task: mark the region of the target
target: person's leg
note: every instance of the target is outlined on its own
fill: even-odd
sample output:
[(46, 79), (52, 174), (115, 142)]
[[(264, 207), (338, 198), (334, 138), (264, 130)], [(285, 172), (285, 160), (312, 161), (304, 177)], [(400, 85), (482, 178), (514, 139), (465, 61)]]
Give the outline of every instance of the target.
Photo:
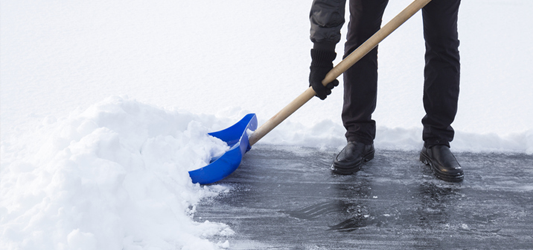
[[(346, 135), (347, 141), (355, 141), (367, 144), (372, 144), (375, 137), (375, 121), (370, 118), (376, 107), (377, 83), (377, 47), (350, 68), (343, 74), (344, 84), (344, 102), (342, 114), (343, 123), (347, 131)], [(345, 44), (345, 57), (347, 56), (380, 29), (383, 13), (389, 0), (350, 0), (349, 4), (350, 16), (350, 20), (348, 25), (347, 40)]]
[[(348, 142), (344, 149), (336, 156), (332, 168), (333, 172), (339, 174), (351, 174), (358, 171), (364, 162), (371, 160), (374, 156), (374, 152), (373, 141), (375, 137), (375, 122), (370, 118), (376, 106), (377, 82), (377, 47), (368, 54), (344, 73), (344, 102), (342, 115), (343, 123), (347, 131), (346, 136)], [(389, 0), (350, 0), (349, 4), (350, 14), (350, 19), (348, 27), (347, 41), (345, 45), (345, 57), (347, 56), (380, 29), (383, 12)]]
[(430, 147), (434, 145), (445, 145), (449, 147), (449, 142), (453, 140), (454, 135), (454, 131), (451, 125), (455, 118), (457, 111), (457, 107), (459, 91), (460, 71), (459, 41), (457, 28), (458, 12), (460, 0), (434, 0), (422, 9), (424, 29), (424, 35), (426, 47), (424, 77), (424, 92), (423, 101), (426, 114), (422, 121), (424, 127), (423, 134), (423, 138), (426, 147)]
[(451, 125), (457, 112), (460, 76), (460, 68), (459, 43), (457, 25), (460, 0), (433, 0), (427, 5), (422, 10), (426, 47), (424, 77), (424, 92), (423, 101), (426, 114), (422, 121), (424, 127), (423, 134), (424, 146), (420, 154), (420, 160), (431, 167), (436, 177), (446, 181), (458, 182), (463, 180), (464, 175), (460, 165), (450, 150), (450, 143), (454, 136), (454, 131)]

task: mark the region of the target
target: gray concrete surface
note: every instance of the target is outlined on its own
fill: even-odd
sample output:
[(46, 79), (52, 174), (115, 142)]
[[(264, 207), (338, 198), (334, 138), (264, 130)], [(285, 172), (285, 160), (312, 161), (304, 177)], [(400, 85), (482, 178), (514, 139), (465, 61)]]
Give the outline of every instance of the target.
[(231, 175), (218, 183), (230, 187), (232, 191), (198, 204), (194, 220), (220, 222), (229, 225), (236, 233), (232, 236), (213, 240), (230, 241), (230, 249), (533, 249), (533, 156), (520, 154), (456, 153), (457, 157), (465, 172), (465, 180), (461, 183), (449, 183), (436, 179), (432, 174), (430, 168), (418, 161), (418, 152), (389, 151), (376, 149), (376, 158), (368, 163), (356, 175), (344, 176), (332, 174), (329, 167), (336, 152), (297, 147), (262, 146), (258, 145), (246, 154), (240, 167)]

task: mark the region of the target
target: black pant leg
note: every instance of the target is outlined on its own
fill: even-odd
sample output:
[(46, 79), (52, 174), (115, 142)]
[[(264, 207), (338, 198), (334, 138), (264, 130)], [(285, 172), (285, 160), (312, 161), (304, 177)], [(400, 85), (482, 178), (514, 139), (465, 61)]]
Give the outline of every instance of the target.
[[(344, 102), (342, 114), (343, 124), (347, 130), (346, 137), (348, 141), (356, 141), (368, 144), (372, 143), (375, 137), (376, 126), (374, 120), (370, 117), (376, 108), (377, 90), (377, 47), (350, 68), (343, 74), (344, 84)], [(350, 14), (350, 20), (348, 26), (348, 31), (344, 58), (348, 55), (363, 43), (377, 31), (380, 29), (383, 13), (389, 0), (350, 0), (349, 4)]]
[(423, 101), (426, 114), (422, 120), (423, 126), (423, 138), (426, 147), (438, 144), (449, 145), (449, 142), (453, 140), (454, 135), (454, 131), (451, 125), (455, 118), (457, 111), (457, 107), (459, 91), (460, 73), (459, 41), (457, 28), (458, 12), (460, 0), (434, 0), (422, 9), (424, 29), (424, 34), (426, 49), (424, 75), (424, 90)]

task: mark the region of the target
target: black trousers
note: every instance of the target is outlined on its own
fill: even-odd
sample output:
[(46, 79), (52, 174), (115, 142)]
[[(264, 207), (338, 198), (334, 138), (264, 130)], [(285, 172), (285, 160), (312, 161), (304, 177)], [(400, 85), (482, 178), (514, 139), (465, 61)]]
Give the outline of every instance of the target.
[[(459, 91), (460, 71), (459, 43), (457, 28), (457, 22), (460, 0), (433, 0), (421, 10), (422, 12), (426, 50), (425, 57), (423, 102), (426, 113), (422, 120), (423, 127), (423, 138), (426, 147), (439, 144), (448, 145), (455, 135), (451, 124), (456, 116)], [(357, 141), (369, 144), (373, 142), (376, 132), (376, 123), (371, 117), (376, 107), (378, 70), (377, 53), (377, 47), (344, 73), (344, 102), (342, 116), (343, 123), (347, 131), (346, 135), (347, 141)], [(383, 12), (389, 0), (350, 0), (349, 6), (350, 12), (350, 19), (348, 27), (347, 41), (345, 45), (345, 57), (349, 54), (376, 32), (380, 29)]]

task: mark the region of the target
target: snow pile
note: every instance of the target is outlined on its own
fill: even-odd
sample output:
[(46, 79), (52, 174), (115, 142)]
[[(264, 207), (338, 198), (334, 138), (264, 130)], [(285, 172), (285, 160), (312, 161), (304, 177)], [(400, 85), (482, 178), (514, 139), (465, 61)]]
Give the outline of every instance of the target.
[[(207, 130), (196, 120), (198, 116), (167, 111), (124, 98), (114, 97), (94, 105), (84, 112), (75, 112), (61, 122), (49, 117), (44, 127), (29, 138), (20, 138), (23, 149), (17, 150), (15, 145), (2, 146), (2, 166), (0, 175), (0, 249), (215, 249), (228, 247), (228, 242), (211, 243), (204, 238), (216, 235), (225, 236), (233, 234), (232, 230), (224, 224), (206, 222), (202, 223), (193, 222), (192, 215), (199, 200), (227, 191), (226, 187), (216, 186), (203, 187), (192, 183), (187, 171), (206, 165), (212, 157), (223, 153), (228, 148), (225, 143), (206, 134)], [(28, 147), (31, 137), (35, 140), (33, 144), (39, 144), (37, 152)]]

